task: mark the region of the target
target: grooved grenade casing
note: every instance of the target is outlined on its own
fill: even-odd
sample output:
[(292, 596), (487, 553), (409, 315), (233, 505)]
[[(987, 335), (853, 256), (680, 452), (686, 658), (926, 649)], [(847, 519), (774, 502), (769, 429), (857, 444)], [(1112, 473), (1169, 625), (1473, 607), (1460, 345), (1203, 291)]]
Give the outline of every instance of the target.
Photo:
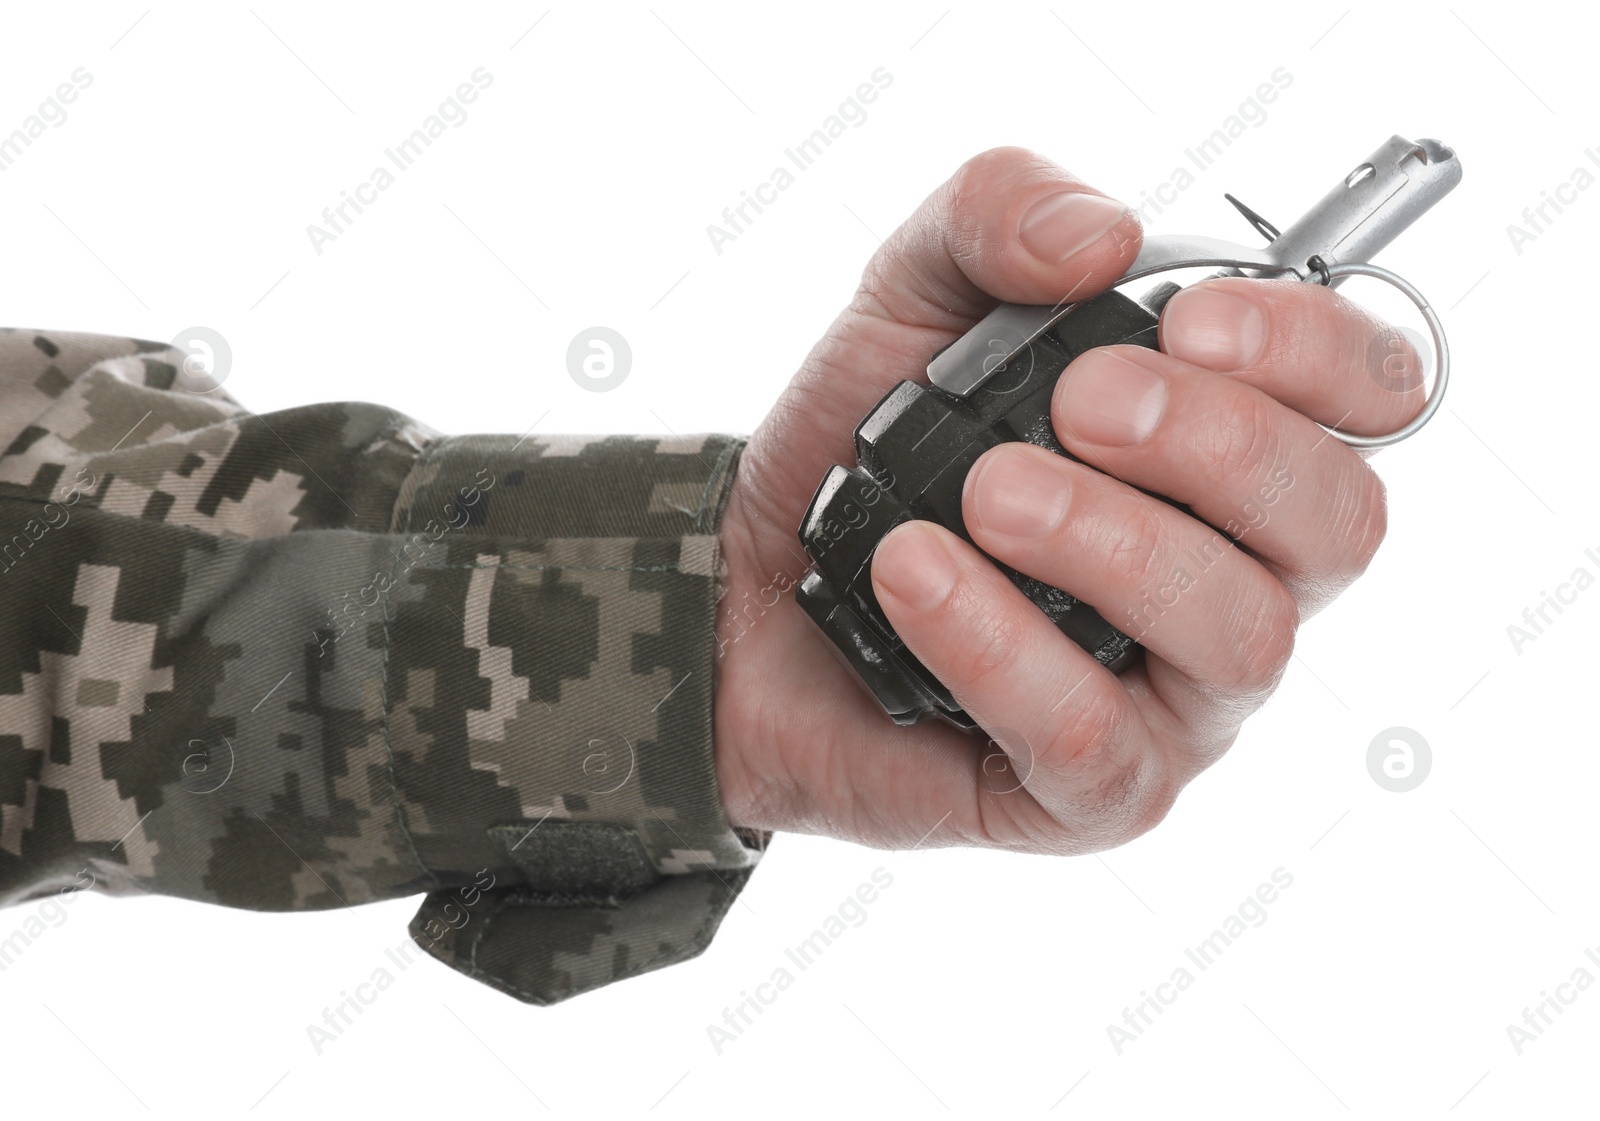
[[(799, 537), (815, 566), (798, 589), (798, 600), (898, 725), (935, 715), (965, 730), (977, 726), (942, 685), (903, 644), (881, 611), (870, 583), (870, 561), (877, 544), (891, 528), (910, 517), (935, 521), (970, 541), (961, 514), (961, 497), (966, 474), (986, 449), (1003, 442), (1024, 441), (1072, 458), (1055, 437), (1050, 416), (1051, 397), (1059, 375), (1079, 353), (1097, 346), (1126, 342), (1155, 349), (1158, 312), (1112, 290), (1080, 304), (991, 373), (977, 389), (963, 398), (936, 387), (903, 380), (880, 401), (854, 431), (858, 468), (831, 467), (804, 516)], [(1135, 663), (1141, 649), (1136, 642), (1074, 596), (994, 562), (1067, 636), (1116, 673)], [(991, 340), (996, 362), (1015, 345), (1015, 340)]]

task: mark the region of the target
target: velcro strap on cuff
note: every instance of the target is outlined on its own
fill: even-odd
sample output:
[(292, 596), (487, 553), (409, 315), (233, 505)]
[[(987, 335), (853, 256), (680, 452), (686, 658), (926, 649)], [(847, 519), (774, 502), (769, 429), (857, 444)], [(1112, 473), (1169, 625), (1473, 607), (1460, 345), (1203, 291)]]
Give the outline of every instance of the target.
[(473, 907), (464, 906), (455, 891), (431, 892), (409, 927), (413, 938), (430, 954), (448, 965), (524, 1002), (546, 1006), (635, 975), (694, 958), (706, 948), (753, 869), (711, 870), (664, 876), (620, 902), (577, 898), (566, 902), (519, 887), (483, 892)]

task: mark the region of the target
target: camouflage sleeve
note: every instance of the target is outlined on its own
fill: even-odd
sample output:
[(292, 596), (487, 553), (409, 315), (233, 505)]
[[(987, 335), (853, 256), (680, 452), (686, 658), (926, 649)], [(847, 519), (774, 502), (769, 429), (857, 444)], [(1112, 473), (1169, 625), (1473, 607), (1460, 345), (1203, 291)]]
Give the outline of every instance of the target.
[(712, 753), (713, 619), (722, 570), (717, 533), (741, 438), (447, 436), (372, 403), (321, 404), (256, 416), (221, 391), (190, 388), (181, 353), (159, 342), (0, 329), (0, 905), (89, 886), (117, 894), (151, 892), (259, 910), (320, 909), (426, 892), (410, 934), (431, 955), (521, 1000), (545, 1004), (700, 953), (763, 853), (770, 835), (730, 827), (719, 804)]

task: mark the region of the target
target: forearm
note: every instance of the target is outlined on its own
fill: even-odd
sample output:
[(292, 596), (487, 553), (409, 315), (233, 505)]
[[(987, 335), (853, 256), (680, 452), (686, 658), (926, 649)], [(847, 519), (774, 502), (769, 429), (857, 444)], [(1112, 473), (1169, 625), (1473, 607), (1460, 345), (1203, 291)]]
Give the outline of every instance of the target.
[[(550, 1000), (701, 949), (766, 840), (729, 827), (718, 798), (711, 735), (713, 624), (721, 565), (717, 531), (741, 439), (445, 437), (393, 411), (366, 404), (325, 404), (261, 416), (172, 387), (170, 355), (146, 355), (92, 368), (65, 388), (0, 463), (0, 543), (16, 541), (0, 573), (0, 648), (10, 653), (0, 699), (0, 900), (28, 898), (89, 867), (105, 891), (150, 891), (262, 910), (320, 908), (433, 891), (418, 923), (466, 889), (474, 909), (471, 954), (436, 924), (424, 944), (459, 967), (494, 983), (474, 956), (505, 946), (508, 992)], [(628, 901), (671, 897), (680, 938), (652, 919), (677, 956), (617, 955), (604, 941), (633, 939)], [(540, 926), (588, 924), (590, 957), (580, 961), (527, 954)], [(54, 490), (66, 478), (89, 480), (67, 508)], [(49, 503), (69, 516), (37, 533)]]

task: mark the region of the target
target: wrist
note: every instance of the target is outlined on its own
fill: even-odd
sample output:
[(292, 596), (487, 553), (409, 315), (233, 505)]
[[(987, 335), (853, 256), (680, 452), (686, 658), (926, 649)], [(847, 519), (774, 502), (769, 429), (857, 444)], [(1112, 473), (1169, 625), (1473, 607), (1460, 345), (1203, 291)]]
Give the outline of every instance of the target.
[(761, 812), (763, 790), (768, 784), (753, 761), (760, 756), (759, 740), (777, 683), (767, 679), (764, 636), (783, 629), (772, 616), (784, 609), (784, 602), (805, 573), (797, 547), (778, 554), (776, 563), (766, 556), (777, 525), (763, 507), (753, 465), (747, 457), (741, 464), (718, 533), (724, 568), (714, 627), (713, 684), (713, 746), (719, 793), (726, 817), (732, 825), (756, 829), (771, 829), (770, 815)]

